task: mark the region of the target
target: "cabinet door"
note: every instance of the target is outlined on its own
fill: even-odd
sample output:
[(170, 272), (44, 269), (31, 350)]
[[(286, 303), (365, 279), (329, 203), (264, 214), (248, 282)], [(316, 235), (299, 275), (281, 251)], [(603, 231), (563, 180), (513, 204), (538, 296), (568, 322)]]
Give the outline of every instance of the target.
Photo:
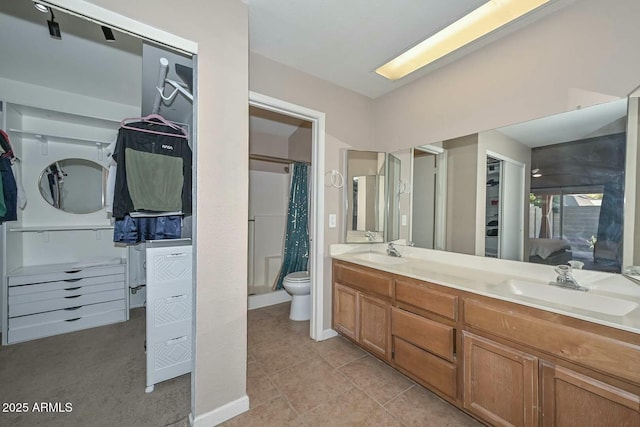
[(358, 321), (358, 292), (350, 288), (336, 283), (334, 286), (333, 321), (334, 330), (352, 339), (357, 341), (359, 336)]
[(537, 388), (538, 380), (538, 362), (536, 357), (494, 342), (467, 332), (463, 332), (464, 369), (464, 395), (463, 400), (464, 408), (491, 424), (497, 426), (520, 426), (524, 427), (537, 426), (538, 420), (538, 393)]
[(640, 397), (636, 395), (565, 368), (546, 362), (541, 362), (542, 427), (640, 427)]
[(391, 308), (389, 303), (361, 294), (359, 296), (360, 326), (359, 343), (366, 349), (387, 360), (391, 360)]

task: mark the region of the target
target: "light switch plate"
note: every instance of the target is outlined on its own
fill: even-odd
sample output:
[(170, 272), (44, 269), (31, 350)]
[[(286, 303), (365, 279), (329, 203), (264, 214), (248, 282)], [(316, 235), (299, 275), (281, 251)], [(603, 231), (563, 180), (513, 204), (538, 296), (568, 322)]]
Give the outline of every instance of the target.
[(329, 214), (328, 220), (329, 224), (329, 228), (336, 228), (337, 224), (337, 218), (336, 214)]

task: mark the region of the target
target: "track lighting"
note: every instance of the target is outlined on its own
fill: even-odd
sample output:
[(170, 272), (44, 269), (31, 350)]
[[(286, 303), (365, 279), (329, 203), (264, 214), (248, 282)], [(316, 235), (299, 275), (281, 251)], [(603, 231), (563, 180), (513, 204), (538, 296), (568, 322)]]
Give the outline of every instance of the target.
[(115, 38), (112, 30), (111, 29), (111, 28), (105, 26), (101, 26), (105, 39), (108, 42), (115, 42)]
[(61, 33), (59, 24), (55, 21), (55, 17), (52, 9), (49, 9), (49, 10), (51, 14), (51, 20), (47, 20), (50, 36), (53, 38), (57, 39), (61, 39)]
[(39, 11), (43, 13), (48, 13), (49, 11), (49, 10), (48, 6), (46, 6), (38, 2), (35, 2), (34, 0), (33, 6)]

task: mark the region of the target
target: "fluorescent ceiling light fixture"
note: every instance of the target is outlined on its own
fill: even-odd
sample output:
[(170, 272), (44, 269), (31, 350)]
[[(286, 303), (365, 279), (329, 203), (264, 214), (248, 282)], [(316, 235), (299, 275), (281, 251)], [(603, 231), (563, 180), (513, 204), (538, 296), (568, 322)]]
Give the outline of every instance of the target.
[(397, 57), (376, 70), (377, 73), (391, 80), (397, 80), (431, 63), (500, 28), (518, 18), (549, 2), (551, 0), (491, 0)]

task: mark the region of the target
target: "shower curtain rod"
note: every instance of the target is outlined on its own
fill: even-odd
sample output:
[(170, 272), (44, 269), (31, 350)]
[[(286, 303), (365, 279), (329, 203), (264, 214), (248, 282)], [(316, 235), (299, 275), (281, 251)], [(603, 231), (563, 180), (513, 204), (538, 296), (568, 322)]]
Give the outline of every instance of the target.
[(270, 156), (255, 154), (250, 154), (249, 157), (251, 160), (255, 160), (271, 162), (276, 163), (289, 164), (297, 162), (300, 163), (304, 163), (310, 165), (311, 163), (307, 161), (303, 161), (284, 158)]

